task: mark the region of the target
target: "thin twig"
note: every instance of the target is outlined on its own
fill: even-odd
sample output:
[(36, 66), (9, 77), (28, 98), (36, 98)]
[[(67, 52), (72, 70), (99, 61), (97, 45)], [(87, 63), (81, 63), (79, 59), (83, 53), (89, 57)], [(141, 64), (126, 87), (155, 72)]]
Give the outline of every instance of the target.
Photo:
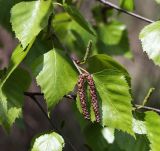
[(78, 65), (79, 69), (80, 69), (84, 72), (86, 73), (90, 73), (88, 71), (83, 68), (79, 66)]
[(160, 113), (160, 109), (158, 109), (151, 107), (139, 105), (135, 104), (135, 106), (137, 109), (141, 108), (154, 111)]
[(108, 1), (104, 0), (97, 0), (100, 2), (105, 5), (109, 6), (114, 9), (115, 9), (120, 12), (122, 12), (129, 15), (141, 20), (142, 20), (148, 23), (153, 23), (154, 21), (140, 15), (132, 12), (130, 12), (121, 8), (114, 4)]
[[(39, 94), (38, 95), (42, 93), (35, 93), (25, 92), (24, 95), (29, 96), (36, 104), (42, 112), (52, 127), (54, 131), (55, 131), (61, 135), (62, 135), (60, 131), (58, 129), (54, 124), (50, 118), (48, 116), (47, 112), (43, 109), (42, 105), (38, 102), (35, 96), (35, 95)], [(75, 147), (69, 140), (66, 136), (63, 136), (66, 141), (71, 147), (73, 150), (73, 151), (77, 151), (77, 149)]]
[(27, 96), (43, 96), (45, 94), (38, 92), (24, 92), (24, 95)]
[[(24, 92), (24, 95), (27, 96), (44, 96), (44, 94), (39, 92)], [(75, 95), (77, 94), (67, 94), (69, 95), (64, 95), (63, 97), (68, 99), (75, 100), (77, 96)]]
[(72, 59), (72, 61), (75, 66), (80, 74), (82, 74), (82, 72), (76, 62)]

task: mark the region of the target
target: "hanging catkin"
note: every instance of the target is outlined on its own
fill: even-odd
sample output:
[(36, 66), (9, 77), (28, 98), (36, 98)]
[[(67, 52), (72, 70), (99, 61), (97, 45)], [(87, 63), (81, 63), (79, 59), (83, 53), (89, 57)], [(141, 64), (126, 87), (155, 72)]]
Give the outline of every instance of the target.
[(82, 73), (84, 74), (80, 74), (78, 82), (78, 92), (80, 99), (82, 110), (83, 114), (86, 119), (90, 119), (90, 115), (87, 108), (86, 97), (85, 89), (84, 84), (86, 80), (89, 86), (90, 93), (91, 99), (91, 103), (93, 108), (94, 114), (95, 112), (96, 122), (100, 122), (100, 115), (98, 101), (97, 97), (96, 90), (93, 78), (92, 77), (89, 73)]
[(85, 77), (84, 74), (80, 74), (79, 77), (78, 82), (77, 86), (78, 84), (78, 92), (79, 96), (82, 109), (82, 112), (84, 116), (84, 118), (89, 120), (90, 119), (90, 115), (87, 108), (86, 95), (84, 85), (85, 81)]
[(96, 92), (96, 89), (93, 78), (90, 74), (85, 74), (85, 76), (87, 80), (89, 87), (91, 98), (91, 103), (93, 108), (94, 114), (95, 112), (96, 122), (100, 122), (100, 116), (99, 107), (98, 100)]

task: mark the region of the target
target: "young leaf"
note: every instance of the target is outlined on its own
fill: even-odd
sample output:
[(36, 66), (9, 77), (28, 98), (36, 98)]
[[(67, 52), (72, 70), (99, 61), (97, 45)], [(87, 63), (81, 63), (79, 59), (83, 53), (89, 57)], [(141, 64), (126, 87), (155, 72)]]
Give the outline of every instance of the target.
[(43, 67), (38, 76), (36, 77), (38, 85), (40, 85), (42, 92), (43, 92), (49, 108), (53, 107), (63, 96), (73, 90), (75, 85), (77, 81), (77, 74), (74, 68), (69, 60), (66, 59), (68, 58), (64, 56), (61, 51), (52, 49), (54, 50), (49, 51), (48, 53), (44, 54), (42, 61), (43, 61)]
[(146, 121), (147, 135), (149, 140), (151, 144), (150, 145), (152, 151), (159, 151), (160, 149), (160, 144), (159, 146), (160, 140), (160, 128), (159, 130), (160, 126), (160, 116), (156, 113), (152, 111), (148, 111), (147, 113), (146, 111), (146, 115), (145, 119)]
[(47, 25), (49, 16), (51, 14), (52, 10), (52, 0), (46, 0), (48, 1), (40, 0), (39, 1), (25, 2), (21, 2), (17, 4), (12, 8), (11, 13), (11, 20), (13, 31), (15, 31), (16, 36), (20, 41), (22, 44), (23, 48), (25, 48), (39, 33), (43, 28)]
[(139, 36), (142, 43), (143, 51), (145, 51), (149, 57), (149, 58), (153, 60), (153, 61), (156, 65), (160, 65), (160, 48), (159, 50), (160, 45), (159, 40), (160, 42), (160, 21), (156, 21), (158, 22), (155, 22), (143, 28), (140, 34), (140, 36)]
[(76, 8), (77, 7), (66, 5), (68, 4), (63, 4), (63, 6), (65, 10), (78, 24), (91, 34), (94, 35), (95, 35), (95, 33), (92, 27), (84, 18), (81, 14)]
[(107, 70), (107, 69), (100, 72), (93, 74), (93, 76), (98, 94), (99, 97), (101, 101), (100, 103), (101, 107), (100, 108), (102, 111), (102, 125), (104, 126), (108, 126), (114, 128), (119, 129), (130, 134), (135, 135), (133, 134), (132, 125), (132, 108), (131, 101), (132, 99), (129, 92), (129, 87), (126, 81), (124, 74), (123, 74), (117, 70)]
[(4, 128), (8, 131), (9, 131), (9, 129), (17, 117), (18, 118), (22, 113), (22, 108), (24, 96), (23, 92), (27, 90), (30, 84), (31, 80), (28, 72), (24, 70), (17, 68), (11, 75), (7, 80), (3, 86), (3, 88), (0, 88), (0, 122)]
[(62, 151), (62, 150), (64, 146), (64, 139), (58, 134), (54, 132), (46, 134), (44, 134), (35, 139), (33, 146), (31, 150), (32, 151)]
[(120, 0), (120, 7), (121, 7), (129, 11), (133, 11), (134, 9), (134, 0)]

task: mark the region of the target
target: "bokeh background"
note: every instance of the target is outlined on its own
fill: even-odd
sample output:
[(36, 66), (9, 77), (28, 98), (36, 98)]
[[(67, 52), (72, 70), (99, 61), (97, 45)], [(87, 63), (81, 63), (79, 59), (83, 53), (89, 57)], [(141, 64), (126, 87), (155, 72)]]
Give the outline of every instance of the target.
[[(156, 88), (154, 92), (151, 96), (146, 106), (152, 106), (156, 108), (160, 108), (160, 67), (154, 65), (152, 61), (148, 59), (147, 55), (142, 51), (141, 43), (139, 39), (139, 34), (141, 30), (147, 23), (132, 17), (125, 14), (121, 14), (118, 19), (127, 25), (129, 35), (129, 39), (131, 50), (133, 54), (133, 59), (128, 59), (120, 56), (116, 56), (115, 59), (125, 66), (129, 73), (132, 79), (132, 91), (134, 100), (138, 105), (142, 102), (148, 91), (151, 87)], [(45, 131), (52, 130), (52, 128), (40, 110), (34, 102), (30, 98), (26, 97), (24, 101), (23, 112), (24, 119), (17, 120), (18, 125), (13, 125), (10, 134), (5, 133), (1, 127), (0, 130), (0, 151), (25, 151), (29, 150), (31, 143), (32, 138), (37, 134)], [(51, 117), (54, 123), (61, 131), (63, 135), (75, 145), (78, 151), (85, 151), (89, 150), (84, 146), (84, 138), (77, 120), (73, 113), (72, 109), (72, 105), (74, 102), (64, 99), (58, 104), (52, 112)], [(8, 32), (5, 28), (0, 26), (0, 68), (3, 68), (7, 66), (12, 52), (18, 43), (17, 39), (14, 38), (12, 34)], [(160, 11), (160, 6), (158, 6), (154, 0), (135, 0), (135, 12), (153, 20), (157, 20), (160, 18), (159, 9)], [(81, 7), (81, 11), (88, 20), (92, 20), (92, 15), (90, 10), (97, 1), (91, 0), (84, 0)], [(35, 84), (35, 82), (33, 82), (30, 88), (30, 91), (40, 91)], [(37, 97), (38, 101), (46, 108), (46, 105), (42, 97)], [(70, 145), (67, 142), (65, 149), (67, 151), (71, 151)], [(113, 4), (118, 4), (118, 0), (112, 0)]]

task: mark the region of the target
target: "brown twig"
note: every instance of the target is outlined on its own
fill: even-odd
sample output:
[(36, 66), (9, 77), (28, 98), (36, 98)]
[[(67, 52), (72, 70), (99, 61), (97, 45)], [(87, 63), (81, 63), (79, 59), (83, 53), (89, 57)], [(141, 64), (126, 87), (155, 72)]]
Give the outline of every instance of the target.
[(126, 14), (136, 18), (144, 21), (148, 23), (152, 23), (156, 21), (154, 21), (149, 19), (138, 14), (131, 12), (128, 11), (122, 8), (121, 8), (114, 4), (108, 1), (104, 0), (98, 0), (99, 2), (112, 8), (120, 12), (122, 12)]
[(160, 109), (158, 109), (151, 107), (139, 105), (135, 104), (136, 109), (145, 109), (154, 111), (158, 113), (160, 113)]

